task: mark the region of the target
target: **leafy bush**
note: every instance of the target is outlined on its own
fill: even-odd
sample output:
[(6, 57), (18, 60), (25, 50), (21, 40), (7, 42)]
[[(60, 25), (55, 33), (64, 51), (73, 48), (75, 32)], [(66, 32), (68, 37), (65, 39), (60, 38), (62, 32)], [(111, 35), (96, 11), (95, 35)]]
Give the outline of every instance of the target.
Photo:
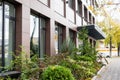
[(73, 58), (75, 59), (73, 60), (82, 61), (93, 61), (91, 57), (87, 56), (82, 56), (78, 54), (76, 54)]
[(60, 53), (69, 53), (69, 55), (71, 55), (75, 53), (76, 53), (76, 48), (75, 44), (72, 40), (68, 39), (66, 40), (64, 40), (63, 43), (60, 48)]
[(80, 52), (81, 55), (89, 56), (90, 57), (95, 60), (96, 60), (96, 54), (98, 53), (95, 48), (96, 47), (92, 47), (92, 46), (88, 41), (88, 30), (85, 28), (84, 28), (80, 30), (78, 34), (79, 34), (78, 37), (79, 40), (83, 41), (83, 44), (81, 45), (79, 45), (78, 52)]
[(42, 74), (42, 80), (75, 80), (70, 70), (67, 68), (60, 66), (56, 65), (58, 66), (48, 66)]
[(58, 65), (62, 60), (66, 59), (69, 55), (69, 53), (60, 53), (62, 54), (53, 55), (55, 56), (45, 57), (44, 61), (46, 66), (53, 65)]
[[(39, 59), (37, 55), (32, 56), (31, 58), (27, 58), (26, 54), (23, 52), (21, 53), (21, 57), (19, 56), (16, 57), (14, 61), (14, 63), (15, 63), (17, 67), (21, 67), (20, 71), (21, 69), (21, 76), (18, 78), (21, 80), (26, 80), (24, 79), (28, 80), (26, 79), (31, 80), (39, 79), (39, 74), (40, 70), (39, 65)], [(17, 60), (19, 62), (16, 63)], [(20, 62), (21, 61), (21, 65), (20, 63), (17, 63)], [(21, 59), (21, 58), (22, 58), (23, 59)], [(19, 60), (20, 60), (20, 61), (19, 61)]]
[(80, 64), (74, 60), (69, 58), (66, 59), (62, 61), (61, 62), (59, 65), (69, 68), (76, 79), (77, 80), (85, 80), (85, 79), (94, 75), (95, 74), (91, 72), (89, 68), (85, 68), (87, 67), (85, 66), (81, 64)]

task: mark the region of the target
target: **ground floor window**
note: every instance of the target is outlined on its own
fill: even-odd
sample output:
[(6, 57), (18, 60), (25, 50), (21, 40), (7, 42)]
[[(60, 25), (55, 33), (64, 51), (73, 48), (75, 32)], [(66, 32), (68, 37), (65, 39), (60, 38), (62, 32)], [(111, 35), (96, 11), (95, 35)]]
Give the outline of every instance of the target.
[(70, 40), (74, 42), (75, 44), (76, 42), (76, 32), (70, 29), (69, 30), (69, 34)]
[(31, 14), (30, 19), (30, 44), (31, 56), (35, 54), (38, 54), (40, 58), (43, 58), (45, 55), (45, 36), (46, 36), (45, 32), (45, 28), (46, 20), (43, 18), (34, 14)]
[(56, 23), (55, 26), (55, 50), (56, 54), (60, 52), (60, 49), (63, 42), (63, 35), (65, 35), (63, 29), (65, 28), (61, 25)]
[(12, 54), (14, 50), (15, 40), (15, 7), (14, 5), (7, 2), (2, 1), (0, 5), (0, 66), (9, 66), (10, 63), (12, 59)]

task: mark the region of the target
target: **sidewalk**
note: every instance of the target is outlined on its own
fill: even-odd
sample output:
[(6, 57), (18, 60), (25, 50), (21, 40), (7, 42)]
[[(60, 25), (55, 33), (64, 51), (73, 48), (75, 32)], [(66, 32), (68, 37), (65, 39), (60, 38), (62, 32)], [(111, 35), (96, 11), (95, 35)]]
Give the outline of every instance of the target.
[(94, 80), (120, 80), (120, 57), (115, 57), (113, 58), (107, 58), (107, 59), (109, 63), (108, 65), (102, 68)]

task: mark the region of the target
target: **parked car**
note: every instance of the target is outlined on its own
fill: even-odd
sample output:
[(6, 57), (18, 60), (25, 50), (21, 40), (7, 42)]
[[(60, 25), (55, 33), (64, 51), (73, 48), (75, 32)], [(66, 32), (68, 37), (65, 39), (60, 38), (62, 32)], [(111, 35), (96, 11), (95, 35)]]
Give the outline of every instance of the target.
[(103, 57), (110, 58), (110, 54), (108, 53), (98, 53)]

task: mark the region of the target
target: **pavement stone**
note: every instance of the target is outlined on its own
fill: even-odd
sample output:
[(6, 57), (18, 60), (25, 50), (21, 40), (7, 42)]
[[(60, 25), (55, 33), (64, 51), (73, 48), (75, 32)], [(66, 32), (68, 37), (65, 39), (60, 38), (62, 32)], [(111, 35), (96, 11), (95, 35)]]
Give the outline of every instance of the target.
[(101, 70), (100, 71), (97, 75), (95, 79), (93, 80), (120, 80), (120, 57), (115, 57), (113, 58), (107, 58), (107, 59), (109, 63), (110, 64), (108, 64)]

